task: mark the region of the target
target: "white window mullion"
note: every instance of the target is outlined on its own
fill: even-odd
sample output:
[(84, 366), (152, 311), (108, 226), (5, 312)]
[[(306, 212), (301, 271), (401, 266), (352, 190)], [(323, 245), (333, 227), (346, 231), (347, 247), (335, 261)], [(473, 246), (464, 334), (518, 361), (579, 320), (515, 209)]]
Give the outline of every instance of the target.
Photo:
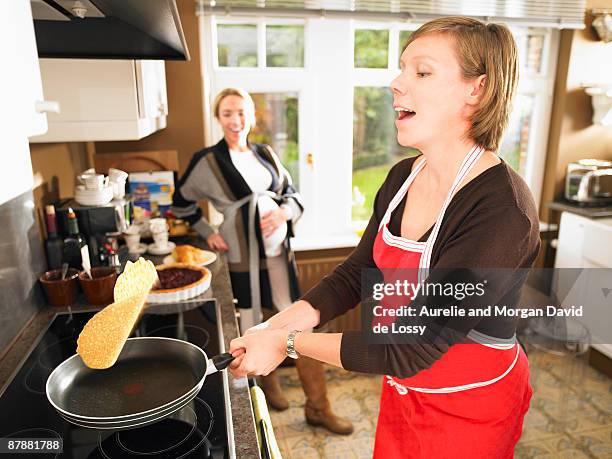
[(262, 69), (267, 67), (266, 60), (267, 55), (266, 48), (266, 23), (262, 20), (257, 21), (257, 39), (258, 61), (258, 68)]
[(399, 48), (399, 31), (397, 27), (391, 27), (389, 35), (389, 45), (388, 58), (389, 56), (388, 69), (390, 70), (394, 70), (398, 68), (399, 57), (400, 53)]

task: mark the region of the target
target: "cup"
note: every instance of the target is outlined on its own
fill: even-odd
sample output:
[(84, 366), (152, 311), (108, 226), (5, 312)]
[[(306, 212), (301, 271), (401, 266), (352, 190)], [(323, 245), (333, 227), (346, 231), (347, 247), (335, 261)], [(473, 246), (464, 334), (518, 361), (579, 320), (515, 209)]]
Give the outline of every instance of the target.
[(76, 302), (77, 296), (77, 280), (79, 273), (76, 269), (70, 268), (67, 272), (65, 278), (61, 280), (61, 269), (57, 269), (45, 272), (39, 279), (44, 289), (48, 302), (53, 306), (60, 307), (71, 306)]
[(139, 248), (140, 240), (140, 232), (128, 231), (133, 227), (129, 227), (123, 234), (124, 239), (130, 253), (137, 253)]
[(122, 199), (125, 195), (125, 189), (126, 181), (128, 177), (128, 173), (125, 172), (118, 169), (110, 168), (108, 175), (113, 192), (113, 197), (116, 199)]
[(112, 168), (110, 168), (108, 172), (109, 179), (112, 181), (117, 182), (125, 182), (127, 179), (129, 175), (128, 173), (118, 169)]
[(113, 302), (113, 291), (117, 276), (116, 270), (111, 267), (95, 267), (91, 269), (91, 279), (84, 271), (79, 274), (79, 281), (88, 302), (92, 305), (107, 305)]
[(163, 249), (167, 248), (169, 239), (169, 234), (167, 230), (163, 230), (163, 231), (156, 232), (152, 232), (152, 236), (156, 247)]
[(93, 174), (89, 173), (87, 174), (82, 174), (76, 177), (80, 183), (84, 185), (85, 189), (90, 190), (101, 190), (107, 187), (110, 179), (102, 174)]
[(149, 228), (151, 232), (152, 233), (156, 233), (164, 231), (168, 232), (168, 226), (165, 218), (152, 218), (149, 222)]

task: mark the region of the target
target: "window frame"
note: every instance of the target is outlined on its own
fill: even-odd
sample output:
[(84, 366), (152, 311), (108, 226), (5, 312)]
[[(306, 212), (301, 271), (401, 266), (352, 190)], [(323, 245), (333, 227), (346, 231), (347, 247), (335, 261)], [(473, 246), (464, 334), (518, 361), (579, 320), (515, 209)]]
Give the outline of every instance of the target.
[[(205, 102), (205, 110), (209, 111), (212, 100), (221, 87), (240, 86), (250, 92), (292, 92), (298, 94), (299, 114), (298, 127), (300, 191), (305, 201), (306, 212), (299, 226), (295, 246), (304, 250), (324, 247), (353, 245), (359, 240), (354, 232), (364, 228), (365, 222), (352, 221), (353, 100), (355, 87), (387, 87), (399, 73), (400, 31), (417, 29), (422, 23), (313, 18), (283, 18), (243, 16), (230, 18), (204, 14), (202, 18), (204, 26), (201, 36), (202, 60), (205, 93), (210, 100)], [(532, 128), (528, 142), (524, 177), (538, 203), (543, 179), (560, 33), (557, 29), (543, 28), (544, 39), (540, 72), (527, 74), (522, 68), (517, 93), (533, 96)], [(256, 24), (258, 28), (258, 67), (219, 67), (217, 57), (216, 24)], [(266, 67), (265, 24), (278, 25), (304, 25), (304, 67)], [(354, 67), (355, 29), (389, 29), (388, 66), (383, 69)], [(211, 140), (221, 138), (221, 132), (211, 115), (212, 122), (206, 127)], [(314, 50), (336, 45), (335, 53), (321, 53), (315, 56)], [(525, 26), (508, 24), (513, 33), (529, 29)], [(314, 157), (314, 166), (307, 162), (307, 156)]]

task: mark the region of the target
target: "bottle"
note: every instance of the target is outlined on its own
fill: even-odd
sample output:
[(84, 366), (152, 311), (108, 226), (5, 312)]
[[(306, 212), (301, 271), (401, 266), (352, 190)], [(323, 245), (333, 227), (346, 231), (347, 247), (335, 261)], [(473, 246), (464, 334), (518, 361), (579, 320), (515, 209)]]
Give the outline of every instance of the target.
[(45, 207), (45, 217), (46, 221), (47, 237), (45, 241), (45, 250), (49, 269), (58, 269), (61, 267), (63, 260), (63, 252), (64, 244), (62, 239), (57, 235), (57, 223), (54, 205), (49, 205)]
[(89, 267), (89, 253), (88, 246), (83, 236), (79, 233), (78, 222), (75, 213), (72, 208), (69, 208), (67, 213), (68, 223), (68, 235), (64, 240), (64, 262), (68, 263), (70, 267), (81, 271), (83, 263), (84, 259)]

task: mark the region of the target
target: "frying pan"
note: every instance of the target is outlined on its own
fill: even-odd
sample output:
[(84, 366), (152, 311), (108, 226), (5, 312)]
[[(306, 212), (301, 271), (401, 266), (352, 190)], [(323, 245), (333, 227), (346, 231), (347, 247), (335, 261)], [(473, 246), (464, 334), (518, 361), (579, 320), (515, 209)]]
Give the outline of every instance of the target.
[(173, 338), (157, 337), (140, 337), (128, 339), (115, 365), (109, 369), (101, 370), (91, 369), (84, 365), (79, 355), (72, 356), (57, 367), (47, 379), (46, 392), (48, 400), (64, 419), (75, 424), (93, 428), (109, 428), (120, 430), (151, 423), (170, 415), (190, 402), (202, 388), (206, 376), (226, 368), (234, 358), (230, 353), (224, 353), (209, 359), (204, 351), (194, 344)]

